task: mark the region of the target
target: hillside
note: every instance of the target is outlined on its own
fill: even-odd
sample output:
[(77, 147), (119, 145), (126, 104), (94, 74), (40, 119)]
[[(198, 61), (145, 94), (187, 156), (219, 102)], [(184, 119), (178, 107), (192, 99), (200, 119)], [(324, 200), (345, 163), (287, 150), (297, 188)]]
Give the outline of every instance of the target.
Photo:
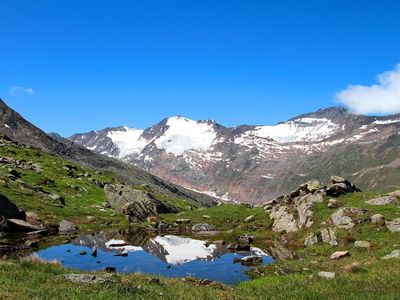
[(99, 171), (110, 172), (114, 173), (121, 182), (135, 186), (145, 185), (150, 187), (155, 192), (170, 197), (176, 197), (186, 199), (186, 200), (208, 206), (213, 204), (212, 198), (185, 189), (173, 184), (169, 183), (154, 176), (133, 166), (129, 166), (117, 160), (98, 154), (76, 145), (65, 139), (55, 139), (44, 132), (26, 120), (20, 115), (9, 107), (0, 99), (0, 134), (21, 145), (25, 145), (53, 155)]

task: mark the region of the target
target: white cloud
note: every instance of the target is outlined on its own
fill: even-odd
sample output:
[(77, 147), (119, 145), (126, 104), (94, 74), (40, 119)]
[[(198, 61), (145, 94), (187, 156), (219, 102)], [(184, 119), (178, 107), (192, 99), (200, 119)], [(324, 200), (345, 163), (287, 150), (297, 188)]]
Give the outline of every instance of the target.
[(378, 113), (383, 114), (391, 114), (400, 113), (400, 64), (398, 64), (394, 70), (388, 71), (378, 75), (377, 78), (378, 83), (370, 86), (356, 85), (349, 85), (345, 90), (341, 91), (335, 95), (336, 100), (344, 104), (357, 113), (362, 114)]
[(25, 93), (31, 95), (35, 94), (34, 93), (33, 89), (29, 87), (30, 88), (27, 88), (19, 86), (14, 86), (10, 88), (10, 95), (13, 96), (18, 93)]

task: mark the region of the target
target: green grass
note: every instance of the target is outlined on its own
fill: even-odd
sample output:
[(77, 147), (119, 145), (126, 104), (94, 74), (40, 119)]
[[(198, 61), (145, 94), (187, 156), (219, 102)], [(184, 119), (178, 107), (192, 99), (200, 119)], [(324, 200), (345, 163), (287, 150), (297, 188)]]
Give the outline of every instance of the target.
[[(206, 238), (215, 240), (222, 239), (233, 243), (237, 235), (248, 234), (255, 236), (256, 246), (267, 251), (270, 240), (286, 240), (297, 259), (288, 261), (277, 261), (273, 264), (255, 269), (251, 273), (255, 279), (232, 287), (216, 284), (204, 286), (197, 280), (167, 279), (154, 280), (154, 277), (137, 274), (113, 276), (109, 283), (95, 284), (81, 284), (66, 282), (63, 278), (64, 274), (78, 271), (66, 270), (57, 265), (11, 259), (0, 260), (0, 299), (188, 299), (385, 299), (397, 299), (400, 289), (400, 260), (384, 261), (381, 257), (400, 247), (400, 233), (391, 233), (384, 227), (373, 225), (368, 222), (360, 223), (350, 230), (338, 229), (337, 234), (339, 245), (335, 247), (320, 243), (310, 248), (303, 248), (304, 238), (312, 232), (319, 233), (321, 228), (330, 226), (320, 224), (329, 221), (330, 215), (338, 209), (329, 209), (326, 202), (315, 205), (314, 226), (294, 233), (283, 234), (271, 232), (272, 223), (268, 215), (260, 208), (251, 209), (244, 205), (223, 205), (205, 209), (192, 207), (180, 198), (172, 199), (151, 192), (154, 197), (172, 204), (183, 211), (176, 214), (165, 214), (160, 216), (159, 220), (168, 223), (173, 223), (178, 219), (191, 219), (188, 229), (196, 223), (208, 223), (216, 226), (221, 234)], [(37, 212), (46, 222), (56, 223), (63, 219), (74, 221), (84, 231), (95, 231), (111, 227), (104, 223), (111, 220), (113, 227), (122, 228), (126, 226), (123, 216), (112, 210), (101, 211), (92, 205), (101, 205), (106, 199), (102, 188), (93, 183), (93, 179), (105, 183), (116, 183), (117, 179), (113, 174), (99, 173), (47, 154), (10, 143), (0, 148), (0, 156), (29, 161), (39, 164), (41, 168), (40, 172), (18, 170), (22, 175), (21, 182), (8, 179), (8, 168), (0, 167), (0, 193), (4, 194), (24, 210)], [(399, 205), (371, 206), (364, 202), (381, 195), (381, 193), (359, 192), (337, 198), (339, 207), (355, 207), (367, 209), (366, 220), (374, 214), (381, 213), (389, 220), (400, 217)], [(47, 192), (58, 194), (66, 199), (66, 204), (63, 208), (55, 204), (52, 200), (33, 191), (38, 186)], [(348, 250), (352, 256), (336, 261), (330, 260), (330, 255), (337, 250)], [(371, 242), (371, 250), (356, 249), (352, 243), (356, 240), (365, 240)], [(317, 276), (319, 271), (336, 272), (336, 278), (332, 281)], [(76, 166), (78, 177), (71, 178), (63, 167), (68, 164)], [(64, 236), (43, 240), (41, 246), (64, 242)], [(89, 215), (98, 217), (98, 222), (90, 223), (86, 220)], [(251, 215), (255, 217), (254, 221), (245, 224), (244, 220)], [(54, 180), (54, 185), (43, 184), (48, 177)], [(147, 187), (135, 187), (140, 190)]]

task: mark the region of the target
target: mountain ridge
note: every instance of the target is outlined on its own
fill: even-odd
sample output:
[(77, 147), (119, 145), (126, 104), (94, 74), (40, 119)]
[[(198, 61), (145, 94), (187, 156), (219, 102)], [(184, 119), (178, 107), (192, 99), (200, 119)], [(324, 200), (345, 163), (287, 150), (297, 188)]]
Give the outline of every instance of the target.
[[(113, 140), (115, 132), (103, 131), (103, 140), (96, 134), (83, 134), (70, 137), (73, 142), (99, 153), (111, 156), (150, 172), (164, 179), (219, 198), (245, 202), (260, 202), (287, 192), (306, 179), (319, 178), (325, 179), (325, 169), (334, 169), (329, 174), (339, 174), (350, 178), (363, 188), (377, 188), (385, 190), (393, 186), (391, 177), (397, 177), (397, 169), (392, 167), (386, 175), (379, 174), (386, 179), (371, 178), (364, 173), (363, 169), (393, 166), (392, 160), (398, 157), (392, 152), (395, 145), (400, 145), (397, 140), (400, 127), (400, 115), (382, 116), (371, 116), (357, 115), (343, 107), (335, 106), (300, 115), (274, 125), (242, 125), (234, 127), (225, 127), (215, 121), (195, 121), (181, 116), (169, 117), (144, 130), (138, 139), (142, 143), (136, 152), (131, 152), (127, 155), (120, 155), (127, 152), (123, 147), (130, 143), (135, 144), (135, 140), (128, 138), (122, 142)], [(357, 154), (360, 158), (353, 158), (354, 162), (362, 160), (358, 163), (351, 163), (348, 158)], [(326, 163), (339, 166), (335, 168), (327, 167)], [(350, 165), (342, 165), (339, 161), (346, 161)], [(90, 135), (90, 144), (84, 141)], [(365, 174), (357, 179), (356, 173)], [(392, 153), (386, 158), (385, 152)], [(331, 162), (335, 157), (339, 162)], [(392, 141), (385, 142), (392, 136)]]

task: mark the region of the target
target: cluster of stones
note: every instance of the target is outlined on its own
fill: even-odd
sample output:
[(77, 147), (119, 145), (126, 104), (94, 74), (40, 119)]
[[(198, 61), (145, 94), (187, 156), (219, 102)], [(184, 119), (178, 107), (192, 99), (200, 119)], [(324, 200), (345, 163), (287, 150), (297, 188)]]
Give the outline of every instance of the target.
[[(272, 231), (279, 232), (294, 232), (304, 228), (308, 228), (312, 226), (314, 213), (313, 210), (315, 203), (322, 203), (327, 196), (333, 197), (337, 197), (344, 194), (361, 190), (344, 178), (337, 176), (333, 176), (331, 179), (332, 184), (328, 187), (317, 180), (310, 181), (302, 185), (297, 189), (284, 196), (268, 201), (263, 204), (264, 210), (270, 214), (270, 218), (274, 220)], [(335, 199), (330, 199), (328, 206), (331, 207), (336, 207), (337, 204)]]

